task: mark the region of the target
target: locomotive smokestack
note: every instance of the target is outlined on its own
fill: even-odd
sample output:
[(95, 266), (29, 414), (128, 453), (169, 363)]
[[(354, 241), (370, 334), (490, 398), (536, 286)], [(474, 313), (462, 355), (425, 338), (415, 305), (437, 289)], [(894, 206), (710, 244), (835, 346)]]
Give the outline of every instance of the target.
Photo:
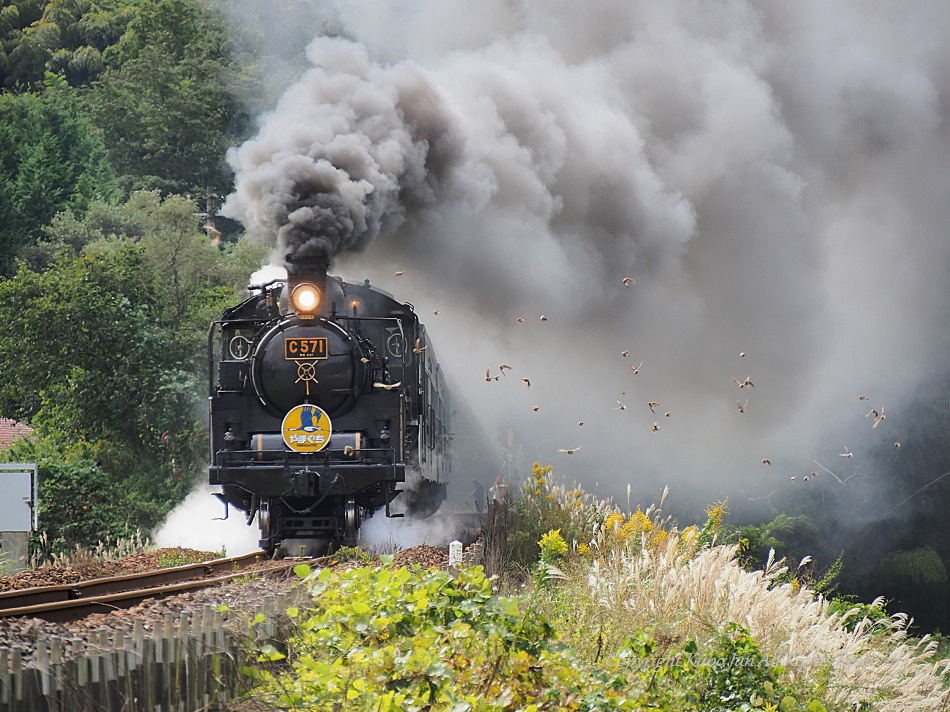
[(325, 281), (330, 261), (328, 255), (320, 253), (303, 254), (299, 253), (290, 253), (285, 256), (285, 263), (290, 281), (307, 277), (312, 278), (319, 278)]
[[(287, 305), (294, 309), (300, 318), (311, 319), (317, 316), (333, 315), (344, 304), (344, 296), (338, 281), (327, 276), (331, 257), (324, 251), (297, 251), (285, 255), (285, 264), (287, 271), (285, 294), (288, 299)], [(316, 299), (311, 302), (307, 299), (303, 303), (297, 298), (313, 291), (316, 287)]]
[(315, 286), (322, 295), (327, 293), (327, 273), (330, 261), (328, 255), (322, 252), (299, 252), (289, 253), (285, 256), (285, 264), (288, 276), (287, 283), (288, 294), (293, 292), (300, 283), (309, 283)]

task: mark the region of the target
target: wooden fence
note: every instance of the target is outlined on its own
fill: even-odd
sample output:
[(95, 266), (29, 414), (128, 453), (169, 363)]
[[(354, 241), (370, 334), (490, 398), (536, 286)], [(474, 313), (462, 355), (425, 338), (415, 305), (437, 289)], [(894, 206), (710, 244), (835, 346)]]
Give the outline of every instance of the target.
[[(193, 712), (216, 709), (217, 704), (232, 699), (241, 691), (242, 679), (240, 668), (244, 663), (241, 643), (225, 630), (225, 616), (211, 605), (196, 613), (167, 614), (147, 632), (141, 619), (135, 621), (131, 635), (120, 630), (102, 629), (80, 639), (54, 636), (37, 639), (34, 656), (25, 662), (20, 650), (0, 648), (0, 712)], [(283, 598), (276, 598), (257, 610), (241, 613), (253, 617), (263, 612), (265, 621), (256, 627), (258, 633), (268, 638), (277, 636), (277, 612), (283, 610)]]

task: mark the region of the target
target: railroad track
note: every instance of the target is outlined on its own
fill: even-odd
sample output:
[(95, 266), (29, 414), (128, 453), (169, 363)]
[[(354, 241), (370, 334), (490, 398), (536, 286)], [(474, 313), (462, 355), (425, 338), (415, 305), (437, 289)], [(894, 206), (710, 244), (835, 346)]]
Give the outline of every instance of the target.
[(272, 566), (261, 567), (267, 560), (266, 552), (260, 551), (249, 554), (139, 573), (89, 580), (76, 583), (37, 587), (0, 592), (0, 617), (31, 617), (62, 623), (74, 621), (94, 613), (104, 613), (132, 606), (144, 600), (175, 595), (188, 591), (212, 586), (256, 573), (268, 573), (290, 569), (301, 563), (320, 564), (333, 559), (328, 557), (274, 561)]

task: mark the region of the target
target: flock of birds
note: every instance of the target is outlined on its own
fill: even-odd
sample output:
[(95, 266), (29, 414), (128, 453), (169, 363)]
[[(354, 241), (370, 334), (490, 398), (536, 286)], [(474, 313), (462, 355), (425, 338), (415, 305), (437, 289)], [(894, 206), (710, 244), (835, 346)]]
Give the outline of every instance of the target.
[[(861, 474), (856, 472), (844, 478), (816, 460), (812, 459), (817, 468), (800, 478), (803, 483), (818, 478), (823, 473), (828, 475), (842, 485)], [(497, 372), (493, 373), (492, 367), (486, 368), (484, 380), (489, 383), (500, 381), (513, 367), (506, 363), (502, 363), (497, 366)], [(878, 408), (871, 408), (864, 417), (871, 419), (871, 427), (876, 430), (885, 420), (885, 405)], [(750, 374), (743, 379), (731, 378), (740, 390), (752, 391), (755, 387)], [(750, 399), (736, 400), (736, 407), (740, 415), (746, 413)], [(583, 445), (569, 448), (558, 448), (557, 453), (573, 455), (579, 452)], [(662, 402), (650, 400), (645, 404), (653, 414), (662, 406)], [(855, 454), (845, 445), (844, 452), (838, 453), (840, 457), (851, 459)], [(636, 365), (631, 365), (632, 374), (639, 374), (644, 365), (642, 360)], [(636, 283), (633, 278), (623, 277), (622, 282), (624, 287), (629, 288)], [(625, 411), (629, 407), (618, 399), (614, 410)], [(417, 338), (413, 351), (418, 354), (425, 348)], [(532, 388), (529, 377), (521, 377), (520, 382), (528, 389)], [(659, 422), (653, 422), (651, 432), (659, 432), (663, 429)], [(619, 355), (623, 358), (630, 358), (630, 350), (622, 350)], [(515, 320), (519, 323), (525, 323), (529, 318), (525, 316), (518, 316)], [(767, 457), (761, 459), (761, 463), (771, 467), (771, 460)], [(536, 412), (541, 410), (541, 405), (531, 405), (531, 411)], [(800, 481), (798, 475), (790, 475), (789, 480), (793, 482)], [(542, 313), (538, 318), (542, 322), (548, 321), (548, 317)], [(901, 442), (894, 442), (893, 446), (897, 451), (902, 447)], [(862, 395), (857, 397), (861, 401), (869, 401), (868, 396)], [(393, 273), (397, 277), (405, 274), (404, 269)], [(745, 358), (748, 354), (743, 351), (738, 353), (738, 358)], [(671, 412), (665, 411), (662, 416), (671, 418)], [(433, 314), (438, 316), (442, 310), (434, 309)], [(585, 421), (581, 420), (576, 425), (583, 426)]]

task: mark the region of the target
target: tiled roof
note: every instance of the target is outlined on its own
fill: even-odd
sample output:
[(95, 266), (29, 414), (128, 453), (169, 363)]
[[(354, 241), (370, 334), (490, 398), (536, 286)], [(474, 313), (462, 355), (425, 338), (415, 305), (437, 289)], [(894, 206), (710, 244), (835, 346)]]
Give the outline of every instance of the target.
[(33, 429), (12, 419), (0, 418), (0, 449), (4, 449), (17, 440), (33, 432)]

